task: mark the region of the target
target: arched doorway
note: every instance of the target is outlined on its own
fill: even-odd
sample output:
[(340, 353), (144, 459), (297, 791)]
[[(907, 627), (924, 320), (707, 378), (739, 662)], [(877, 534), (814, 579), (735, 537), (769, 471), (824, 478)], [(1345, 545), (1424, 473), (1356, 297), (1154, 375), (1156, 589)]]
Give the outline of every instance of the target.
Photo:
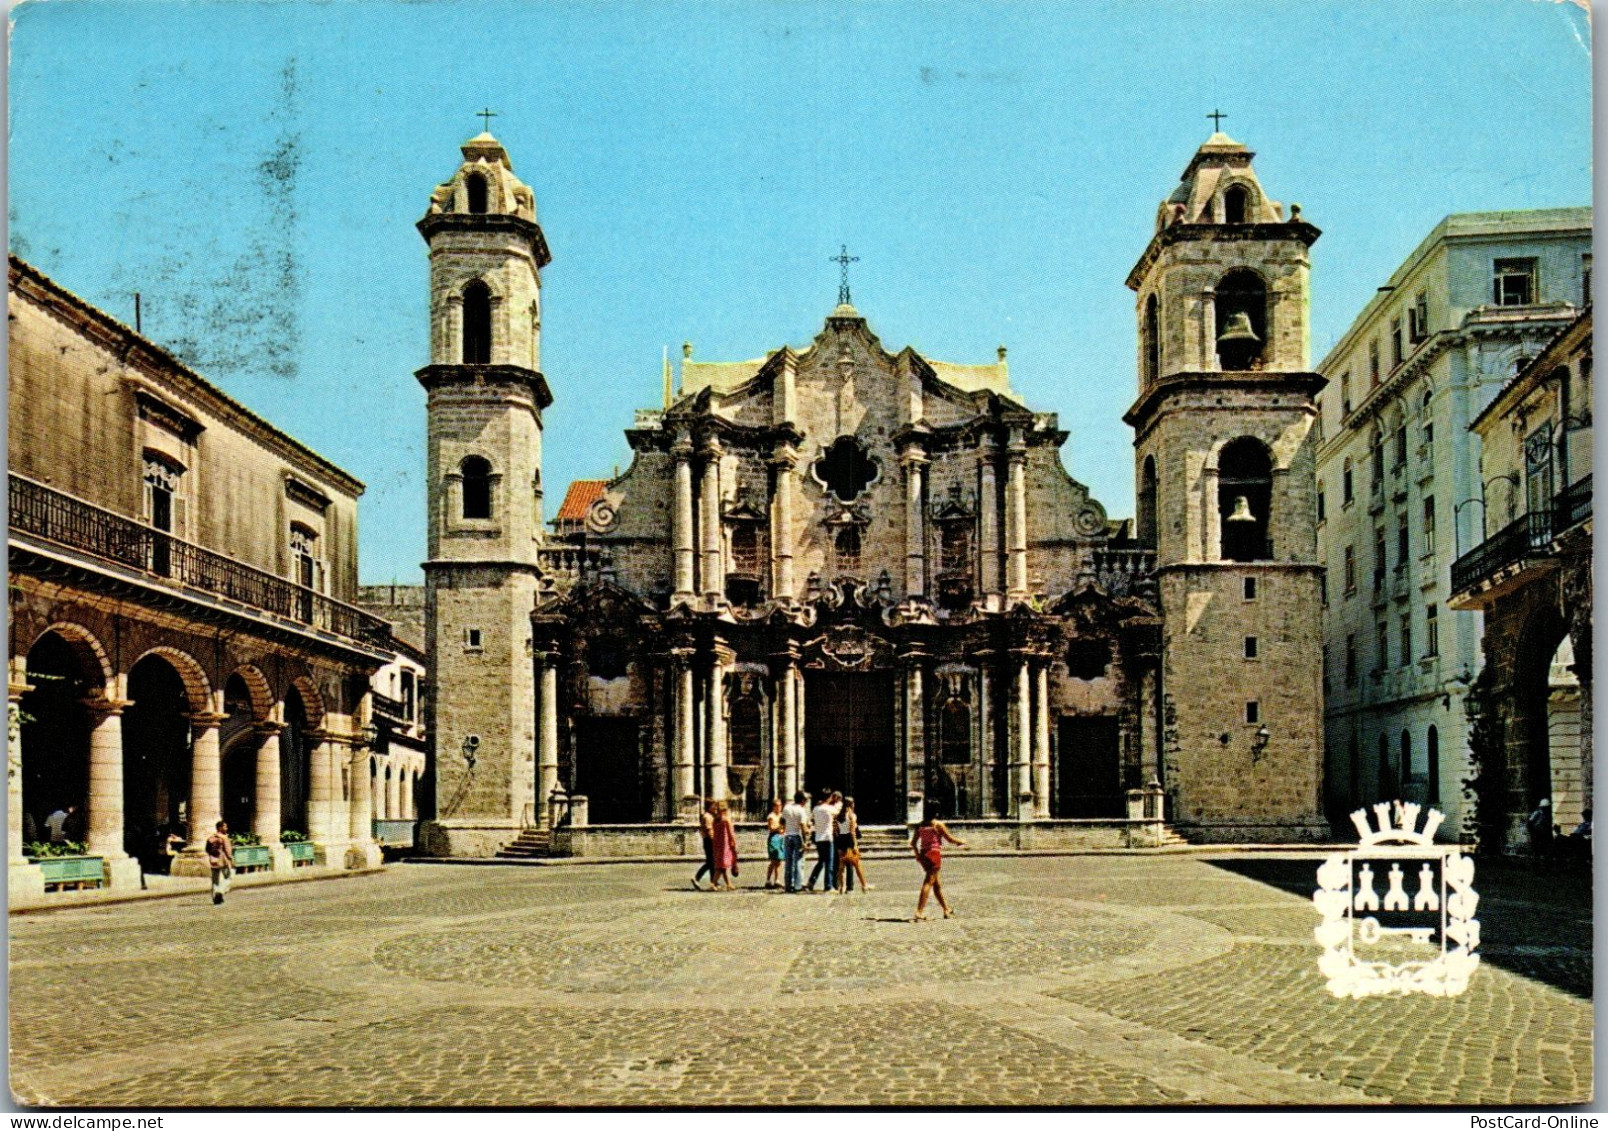
[(158, 830), (186, 823), (190, 787), (191, 753), (190, 701), (183, 678), (168, 659), (154, 653), (141, 659), (129, 672), (127, 683), (130, 705), (123, 717), (124, 849), (130, 855), (155, 864)]
[(82, 701), (98, 683), (84, 667), (71, 645), (57, 633), (47, 632), (35, 643), (26, 658), (27, 681), (33, 688), (20, 700), (23, 821), (23, 843), (48, 839), (44, 821), (52, 812), (77, 807), (77, 817), (68, 827), (69, 839), (82, 840), (87, 814), (89, 737), (91, 726), (89, 712)]
[(219, 737), (222, 761), (222, 815), (233, 833), (254, 829), (257, 755), (261, 740), (255, 729), (255, 714), (251, 694), (243, 677), (237, 671), (225, 683), (225, 720), (220, 726)]

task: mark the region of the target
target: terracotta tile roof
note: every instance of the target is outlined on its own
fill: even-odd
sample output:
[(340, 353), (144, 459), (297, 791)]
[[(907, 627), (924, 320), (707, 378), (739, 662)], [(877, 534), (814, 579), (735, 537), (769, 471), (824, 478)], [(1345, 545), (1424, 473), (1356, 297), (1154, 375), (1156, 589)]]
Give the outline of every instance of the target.
[(555, 522), (582, 521), (593, 503), (603, 496), (608, 480), (587, 480), (572, 481), (554, 519)]

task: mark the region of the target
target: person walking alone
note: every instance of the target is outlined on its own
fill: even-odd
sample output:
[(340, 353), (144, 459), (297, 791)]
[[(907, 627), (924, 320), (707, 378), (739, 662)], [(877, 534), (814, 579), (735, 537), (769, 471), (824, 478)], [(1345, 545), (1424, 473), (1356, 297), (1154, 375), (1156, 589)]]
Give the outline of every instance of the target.
[(924, 870), (924, 878), (913, 921), (926, 921), (925, 908), (930, 893), (935, 895), (946, 919), (953, 917), (954, 912), (946, 901), (940, 880), (942, 842), (947, 841), (958, 847), (965, 847), (964, 842), (954, 837), (942, 822), (938, 820), (936, 810), (928, 807), (911, 841), (913, 853)]
[(785, 890), (789, 893), (798, 892), (802, 886), (802, 859), (804, 848), (804, 832), (810, 821), (809, 811), (804, 807), (808, 797), (802, 790), (794, 794), (793, 801), (782, 810), (785, 858)]
[(707, 800), (700, 816), (700, 835), (704, 861), (692, 879), (691, 883), (694, 890), (702, 890), (699, 881), (704, 877), (714, 872), (714, 864), (715, 801)]
[(831, 890), (835, 875), (833, 854), (835, 823), (840, 807), (841, 794), (834, 791), (824, 797), (811, 814), (812, 831), (817, 855), (817, 861), (806, 886), (809, 891), (814, 891), (817, 875), (823, 878), (823, 891)]
[(767, 848), (768, 867), (765, 884), (767, 891), (781, 887), (779, 880), (785, 855), (785, 837), (782, 818), (783, 803), (779, 797), (772, 801), (766, 822), (767, 830)]
[(221, 905), (229, 889), (233, 866), (232, 845), (226, 822), (219, 820), (216, 825), (214, 833), (209, 836), (205, 844), (211, 876), (212, 901), (214, 905)]

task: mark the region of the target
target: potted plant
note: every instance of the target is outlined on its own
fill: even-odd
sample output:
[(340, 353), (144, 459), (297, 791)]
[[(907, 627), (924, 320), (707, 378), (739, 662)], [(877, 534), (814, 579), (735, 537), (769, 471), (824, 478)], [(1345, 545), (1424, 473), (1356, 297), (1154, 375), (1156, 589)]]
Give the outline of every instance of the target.
[(316, 848), (305, 833), (293, 830), (282, 830), (281, 841), (287, 849), (295, 867), (315, 864)]
[(85, 844), (73, 841), (54, 843), (36, 841), (25, 846), (24, 852), (41, 870), (46, 890), (82, 889), (88, 887), (99, 888), (105, 884), (104, 859), (99, 855), (88, 855)]
[(260, 837), (250, 832), (232, 833), (234, 866), (236, 871), (268, 870), (273, 865), (270, 850), (261, 844)]

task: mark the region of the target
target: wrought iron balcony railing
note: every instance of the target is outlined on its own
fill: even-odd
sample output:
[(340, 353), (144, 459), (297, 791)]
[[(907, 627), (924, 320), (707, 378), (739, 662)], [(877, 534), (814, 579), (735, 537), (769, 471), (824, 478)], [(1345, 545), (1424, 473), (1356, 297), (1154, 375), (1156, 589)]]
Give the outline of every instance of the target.
[(152, 579), (197, 590), (384, 650), (389, 638), (389, 625), (381, 619), (310, 588), (247, 565), (13, 473), (9, 477), (10, 529), (113, 564), (139, 571)]
[(1589, 474), (1559, 494), (1555, 500), (1553, 521), (1554, 525), (1554, 536), (1560, 536), (1569, 529), (1592, 517), (1592, 476)]
[(1592, 477), (1587, 475), (1554, 497), (1550, 508), (1521, 516), (1457, 560), (1452, 567), (1452, 592), (1459, 593), (1472, 588), (1503, 568), (1523, 560), (1546, 557), (1550, 552), (1553, 542), (1566, 532), (1592, 517)]

